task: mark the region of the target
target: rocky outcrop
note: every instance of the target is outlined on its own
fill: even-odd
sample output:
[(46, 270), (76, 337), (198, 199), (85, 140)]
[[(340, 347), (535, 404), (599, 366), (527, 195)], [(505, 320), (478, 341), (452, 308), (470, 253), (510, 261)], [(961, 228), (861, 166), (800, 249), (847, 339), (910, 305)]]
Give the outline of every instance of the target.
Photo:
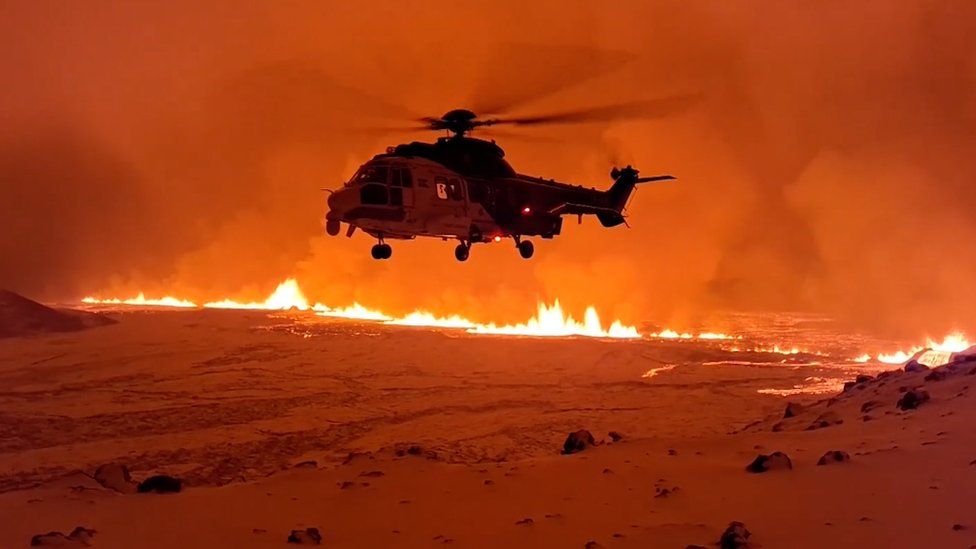
[(55, 309), (6, 290), (0, 290), (0, 338), (26, 336), (55, 333), (79, 331), (84, 329), (116, 323), (113, 319), (100, 314), (68, 309)]
[(66, 535), (59, 531), (54, 531), (43, 534), (39, 534), (32, 537), (30, 544), (33, 547), (86, 547), (91, 545), (92, 539), (96, 532), (95, 530), (79, 526)]
[(310, 527), (303, 530), (292, 530), (287, 538), (287, 543), (295, 544), (314, 545), (320, 545), (323, 539), (318, 527)]
[(913, 389), (905, 392), (897, 402), (896, 405), (899, 409), (906, 411), (915, 409), (922, 404), (928, 401), (930, 397), (928, 392), (920, 389)]
[(792, 462), (788, 455), (778, 451), (768, 455), (762, 454), (758, 455), (751, 463), (746, 466), (746, 471), (752, 473), (762, 473), (770, 471), (783, 470), (792, 470)]
[(156, 475), (150, 477), (138, 484), (137, 493), (155, 493), (159, 494), (170, 493), (177, 493), (181, 491), (182, 487), (182, 482), (180, 479), (166, 475)]
[(563, 445), (562, 454), (571, 454), (579, 452), (596, 445), (596, 442), (592, 434), (587, 430), (581, 429), (568, 435)]
[(752, 534), (742, 522), (733, 521), (721, 535), (718, 541), (718, 546), (722, 549), (747, 549), (753, 546), (748, 541)]
[(129, 494), (137, 492), (138, 487), (138, 483), (132, 480), (129, 470), (125, 465), (114, 463), (100, 465), (92, 476), (94, 480), (104, 487), (120, 493)]
[(839, 450), (831, 450), (827, 452), (818, 460), (817, 465), (820, 466), (850, 461), (851, 457), (847, 452)]

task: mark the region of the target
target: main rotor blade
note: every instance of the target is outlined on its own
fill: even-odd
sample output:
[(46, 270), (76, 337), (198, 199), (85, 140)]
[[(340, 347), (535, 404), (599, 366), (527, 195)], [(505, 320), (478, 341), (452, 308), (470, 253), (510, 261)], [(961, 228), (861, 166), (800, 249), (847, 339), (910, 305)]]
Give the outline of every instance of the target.
[(533, 102), (615, 70), (634, 58), (630, 53), (574, 46), (544, 46), (536, 44), (515, 43), (502, 45), (484, 61), (481, 76), (472, 95), (470, 106), (474, 112), (484, 115), (491, 114), (497, 115), (506, 113), (523, 104)]
[(659, 118), (680, 113), (685, 111), (701, 100), (702, 96), (698, 94), (685, 94), (649, 100), (608, 105), (572, 111), (566, 111), (540, 115), (486, 120), (482, 122), (486, 125), (504, 124), (523, 125), (558, 124), (597, 122), (607, 122), (622, 119), (638, 119)]

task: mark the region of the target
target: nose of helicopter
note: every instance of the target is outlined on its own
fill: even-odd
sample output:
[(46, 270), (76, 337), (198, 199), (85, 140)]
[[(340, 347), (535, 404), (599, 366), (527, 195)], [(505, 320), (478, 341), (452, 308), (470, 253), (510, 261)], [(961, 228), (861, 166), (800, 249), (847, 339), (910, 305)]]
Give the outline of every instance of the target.
[(329, 211), (327, 215), (327, 219), (334, 219), (338, 220), (343, 218), (343, 214), (355, 206), (354, 201), (354, 194), (348, 189), (340, 189), (330, 194), (327, 200)]

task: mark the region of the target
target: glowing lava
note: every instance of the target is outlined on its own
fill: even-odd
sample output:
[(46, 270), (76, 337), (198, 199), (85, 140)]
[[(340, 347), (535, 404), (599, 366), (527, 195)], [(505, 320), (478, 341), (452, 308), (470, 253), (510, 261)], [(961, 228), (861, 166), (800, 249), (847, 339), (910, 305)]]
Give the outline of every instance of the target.
[[(929, 338), (924, 346), (913, 346), (908, 351), (902, 350), (891, 353), (878, 353), (875, 358), (879, 362), (887, 364), (902, 364), (908, 361), (917, 353), (926, 349), (930, 349), (934, 351), (946, 353), (952, 353), (964, 351), (974, 344), (968, 340), (965, 335), (959, 332), (955, 332), (945, 336), (939, 343)], [(854, 360), (860, 362), (867, 360), (860, 360), (868, 355), (863, 355)]]
[(389, 316), (381, 312), (369, 309), (355, 302), (352, 306), (341, 308), (331, 308), (318, 304), (314, 308), (317, 314), (321, 316), (370, 321), (381, 321), (385, 322), (393, 319)]
[(86, 304), (117, 305), (164, 307), (195, 308), (198, 306), (194, 303), (189, 301), (167, 296), (159, 299), (146, 298), (142, 291), (135, 298), (121, 299), (116, 298), (106, 299), (100, 299), (92, 297), (84, 297), (81, 301)]
[(287, 279), (279, 285), (273, 293), (263, 302), (250, 302), (244, 303), (228, 300), (206, 303), (202, 306), (206, 308), (223, 309), (271, 310), (288, 310), (295, 309), (304, 311), (311, 308), (295, 279)]
[(416, 311), (401, 318), (385, 321), (386, 324), (407, 326), (452, 328), (459, 329), (469, 329), (473, 328), (477, 325), (469, 320), (457, 315), (453, 315), (449, 317), (438, 317), (428, 312)]
[(726, 340), (741, 339), (741, 336), (734, 336), (722, 333), (710, 332), (703, 332), (696, 334), (686, 332), (680, 333), (674, 330), (669, 329), (665, 329), (659, 332), (648, 334), (651, 338), (670, 339), (693, 340)]
[(553, 336), (580, 336), (610, 338), (641, 338), (640, 334), (636, 328), (624, 325), (618, 321), (614, 321), (608, 329), (604, 329), (595, 308), (591, 307), (587, 308), (585, 312), (583, 322), (578, 322), (570, 316), (565, 315), (557, 299), (551, 307), (541, 303), (538, 306), (537, 315), (524, 324), (498, 326), (493, 323), (485, 325), (479, 324), (467, 330), (471, 333), (482, 334), (538, 336), (548, 337)]

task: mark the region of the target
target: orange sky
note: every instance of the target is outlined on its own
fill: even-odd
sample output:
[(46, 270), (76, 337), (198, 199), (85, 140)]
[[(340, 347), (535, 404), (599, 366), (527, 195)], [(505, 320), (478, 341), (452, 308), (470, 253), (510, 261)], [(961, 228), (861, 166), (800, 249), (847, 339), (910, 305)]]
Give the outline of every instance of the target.
[[(291, 2), (127, 3), (22, 1), (0, 6), (0, 222), (0, 285), (37, 297), (62, 300), (90, 293), (164, 292), (198, 299), (263, 297), (285, 276), (296, 276), (312, 298), (339, 306), (355, 300), (400, 311), (421, 307), (504, 320), (522, 318), (538, 298), (559, 298), (572, 309), (591, 303), (624, 320), (695, 321), (720, 308), (822, 310), (876, 331), (908, 333), (976, 328), (976, 220), (976, 53), (976, 10), (971, 2), (815, 2), (616, 2), (597, 8), (590, 2)], [(322, 232), (325, 187), (337, 187), (362, 162), (388, 145), (433, 135), (364, 132), (356, 128), (397, 125), (412, 118), (544, 91), (578, 82), (518, 110), (536, 112), (692, 92), (705, 98), (688, 112), (667, 119), (525, 130), (526, 139), (498, 138), (519, 172), (606, 187), (612, 163), (632, 163), (646, 173), (675, 173), (681, 181), (640, 189), (630, 206), (630, 230), (567, 219), (561, 238), (538, 242), (535, 259), (524, 262), (509, 245), (476, 247), (468, 264), (455, 263), (452, 244), (431, 240), (396, 244), (392, 262), (373, 262), (368, 237), (328, 238)]]

